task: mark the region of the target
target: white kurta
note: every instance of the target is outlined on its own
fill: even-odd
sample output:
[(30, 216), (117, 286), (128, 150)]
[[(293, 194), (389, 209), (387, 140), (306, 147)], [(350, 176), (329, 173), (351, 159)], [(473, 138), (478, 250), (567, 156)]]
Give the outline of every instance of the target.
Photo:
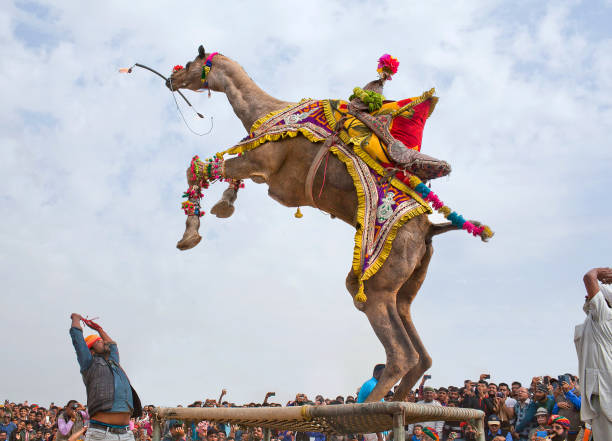
[(595, 430), (597, 426), (601, 427), (600, 437), (606, 433), (612, 433), (612, 310), (606, 302), (606, 298), (612, 298), (612, 288), (608, 285), (601, 285), (598, 293), (584, 304), (584, 311), (588, 315), (583, 324), (576, 326), (574, 340), (578, 356), (580, 385), (582, 397), (581, 402), (581, 419), (593, 425), (593, 432), (596, 440), (600, 440)]

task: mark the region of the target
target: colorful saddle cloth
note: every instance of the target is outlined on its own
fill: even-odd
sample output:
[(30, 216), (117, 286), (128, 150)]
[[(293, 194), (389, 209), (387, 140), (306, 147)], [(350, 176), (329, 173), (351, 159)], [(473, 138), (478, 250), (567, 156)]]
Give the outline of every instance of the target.
[[(305, 100), (281, 110), (270, 113), (254, 123), (250, 132), (240, 143), (220, 154), (239, 154), (256, 148), (264, 143), (302, 134), (312, 142), (322, 142), (334, 133), (338, 122), (344, 117), (342, 129), (339, 133), (341, 141), (331, 146), (331, 152), (345, 164), (353, 180), (358, 198), (358, 207), (353, 262), (353, 269), (359, 280), (359, 291), (354, 300), (365, 302), (364, 281), (370, 278), (380, 269), (390, 253), (393, 241), (400, 227), (413, 217), (433, 211), (417, 192), (393, 175), (389, 176), (383, 164), (390, 163), (382, 144), (363, 123), (348, 114), (348, 102), (338, 100)], [(420, 150), (423, 127), (435, 104), (431, 90), (427, 96), (395, 102), (386, 102), (377, 112), (394, 112), (413, 100), (420, 100), (410, 113), (410, 117), (400, 116), (394, 119), (389, 131), (408, 146)]]
[[(300, 133), (313, 142), (323, 141), (334, 132), (338, 121), (345, 117), (340, 137), (346, 144), (359, 147), (380, 164), (390, 165), (391, 161), (387, 155), (386, 147), (368, 127), (356, 118), (348, 114), (348, 102), (340, 100), (315, 100), (305, 99), (296, 105), (268, 114), (254, 123), (248, 136), (231, 150), (248, 151), (265, 142), (286, 137), (292, 137)], [(431, 89), (420, 96), (397, 101), (385, 101), (380, 109), (371, 114), (376, 115), (393, 113), (411, 103), (415, 103), (411, 109), (396, 116), (391, 123), (390, 130), (392, 136), (401, 141), (408, 147), (420, 151), (425, 123), (435, 108), (438, 98), (433, 96), (435, 90)]]

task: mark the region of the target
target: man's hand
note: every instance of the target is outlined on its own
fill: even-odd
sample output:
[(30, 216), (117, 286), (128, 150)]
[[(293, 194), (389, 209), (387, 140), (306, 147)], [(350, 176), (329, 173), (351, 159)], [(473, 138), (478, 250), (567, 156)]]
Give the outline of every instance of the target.
[(570, 403), (564, 402), (561, 402), (557, 403), (557, 406), (562, 409), (566, 409), (566, 410), (571, 408), (572, 407)]
[(71, 326), (78, 329), (82, 330), (81, 324), (80, 323), (82, 319), (82, 317), (81, 315), (76, 313), (72, 313), (70, 317), (72, 322)]
[(597, 278), (601, 283), (606, 284), (612, 284), (612, 268), (601, 268), (597, 275)]
[(604, 284), (612, 284), (612, 268), (602, 267), (604, 268), (594, 268), (590, 270), (584, 275), (583, 280), (587, 293), (586, 300), (588, 301), (600, 291), (598, 281)]
[(490, 375), (488, 374), (480, 374), (479, 380), (481, 380), (481, 381), (486, 379), (486, 377), (489, 377), (490, 379)]
[(561, 387), (564, 393), (566, 393), (571, 390), (571, 386), (566, 382), (565, 381), (561, 383)]

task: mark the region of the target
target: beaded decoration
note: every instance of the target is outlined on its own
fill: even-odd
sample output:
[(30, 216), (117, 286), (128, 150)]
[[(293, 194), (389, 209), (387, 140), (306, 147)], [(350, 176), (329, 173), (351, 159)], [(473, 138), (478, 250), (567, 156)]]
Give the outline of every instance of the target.
[(242, 180), (224, 179), (224, 160), (216, 155), (214, 158), (209, 158), (203, 161), (197, 155), (192, 158), (188, 172), (190, 181), (195, 183), (183, 193), (183, 198), (187, 198), (187, 201), (182, 202), (182, 208), (186, 215), (202, 217), (205, 213), (201, 208), (200, 202), (203, 197), (202, 189), (208, 189), (210, 184), (219, 181), (228, 182), (237, 192), (239, 188), (244, 188), (244, 184)]
[(441, 214), (457, 228), (462, 229), (475, 236), (480, 236), (483, 241), (487, 241), (495, 235), (488, 225), (475, 225), (469, 221), (465, 220), (462, 216), (444, 204), (434, 192), (429, 188), (417, 177), (413, 175), (409, 175), (408, 179), (408, 183), (411, 188), (421, 195), (426, 202), (430, 203), (433, 208)]
[(202, 68), (201, 81), (205, 86), (207, 82), (206, 79), (211, 69), (212, 65), (212, 60), (218, 53), (219, 52), (215, 52), (211, 54), (210, 54), (203, 66)]

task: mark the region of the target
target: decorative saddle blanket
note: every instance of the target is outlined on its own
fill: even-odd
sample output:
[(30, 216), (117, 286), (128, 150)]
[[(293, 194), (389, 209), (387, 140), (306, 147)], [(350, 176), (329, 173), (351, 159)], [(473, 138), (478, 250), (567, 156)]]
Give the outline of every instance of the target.
[[(360, 282), (360, 288), (355, 300), (363, 302), (367, 301), (362, 284), (380, 269), (390, 253), (393, 241), (400, 227), (413, 217), (433, 211), (419, 194), (399, 179), (388, 175), (381, 162), (389, 163), (382, 144), (362, 122), (347, 114), (347, 102), (338, 100), (314, 100), (306, 99), (297, 104), (265, 116), (254, 123), (248, 136), (239, 143), (221, 154), (239, 154), (256, 148), (264, 143), (301, 134), (313, 142), (322, 142), (335, 132), (337, 123), (344, 117), (340, 138), (343, 142), (336, 143), (330, 149), (346, 166), (352, 178), (358, 197), (357, 225), (353, 257), (353, 269)], [(420, 138), (406, 128), (405, 120), (396, 126), (391, 126), (391, 132), (395, 135), (401, 131), (412, 134), (413, 138), (408, 144), (420, 150)], [(378, 112), (391, 112), (398, 109), (410, 100), (385, 103)], [(426, 117), (431, 113), (429, 102), (419, 110)]]
[[(323, 142), (337, 131), (339, 140), (330, 147), (330, 151), (344, 163), (353, 180), (358, 199), (358, 205), (353, 262), (353, 269), (359, 280), (359, 291), (355, 297), (356, 301), (365, 302), (364, 281), (373, 276), (382, 266), (390, 253), (393, 241), (399, 229), (410, 219), (422, 214), (432, 213), (432, 207), (450, 221), (454, 226), (486, 241), (494, 235), (489, 226), (471, 223), (443, 203), (418, 177), (393, 168), (387, 155), (385, 145), (360, 121), (348, 113), (348, 102), (339, 100), (318, 100), (304, 99), (299, 103), (269, 114), (261, 118), (254, 123), (248, 136), (232, 148), (217, 154), (221, 158), (226, 154), (240, 154), (256, 148), (264, 143), (302, 134), (312, 142)], [(389, 128), (392, 136), (412, 148), (420, 151), (423, 128), (437, 101), (433, 88), (418, 97), (395, 102), (387, 101), (373, 115), (388, 113), (397, 115)], [(400, 113), (405, 107), (411, 107), (407, 113)], [(336, 130), (339, 123), (343, 126)]]

